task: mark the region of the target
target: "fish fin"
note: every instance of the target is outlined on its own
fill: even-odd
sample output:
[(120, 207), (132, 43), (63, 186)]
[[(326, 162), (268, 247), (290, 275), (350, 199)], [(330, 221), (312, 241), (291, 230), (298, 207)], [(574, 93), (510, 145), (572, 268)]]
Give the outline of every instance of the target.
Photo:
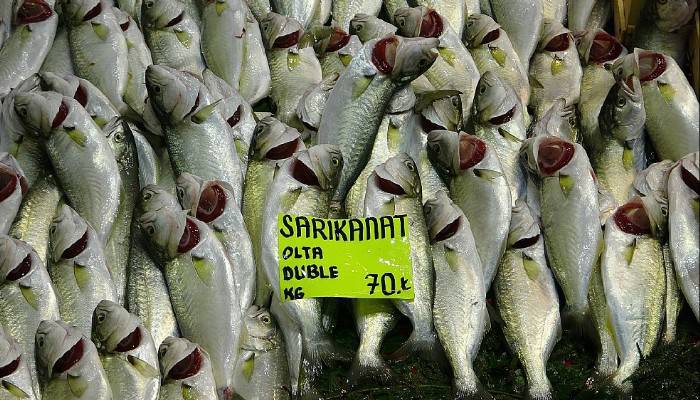
[(311, 381), (315, 381), (320, 376), (324, 369), (324, 366), (335, 367), (340, 363), (345, 363), (350, 361), (352, 357), (348, 352), (338, 347), (335, 342), (331, 340), (329, 336), (325, 336), (319, 340), (308, 343), (302, 350), (302, 365), (306, 375)]
[(366, 90), (372, 81), (374, 75), (369, 76), (364, 76), (355, 80), (353, 83), (352, 92), (352, 100), (359, 98)]
[(454, 400), (494, 400), (494, 398), (483, 386), (478, 380), (475, 376), (476, 385), (471, 384), (468, 389), (463, 388), (459, 388), (457, 384), (453, 383), (454, 388), (453, 389)]
[(72, 394), (78, 398), (82, 397), (88, 388), (89, 382), (82, 376), (73, 376), (69, 374), (67, 376), (67, 380), (69, 388)]
[(229, 8), (228, 4), (226, 3), (216, 2), (215, 6), (215, 10), (218, 16), (222, 16), (221, 15), (225, 10)]
[(189, 48), (192, 44), (192, 35), (189, 33), (185, 31), (178, 29), (174, 31), (177, 38), (184, 47)]
[(568, 196), (572, 189), (575, 183), (574, 179), (571, 177), (567, 175), (559, 175), (559, 184), (562, 191), (565, 196)]
[(387, 359), (392, 360), (402, 361), (407, 359), (413, 355), (417, 355), (426, 361), (431, 362), (435, 362), (442, 367), (447, 364), (447, 359), (437, 337), (434, 333), (427, 338), (418, 338), (414, 330), (404, 344), (397, 350), (393, 353), (387, 356)]
[(636, 238), (633, 243), (625, 247), (623, 251), (623, 255), (628, 266), (631, 264), (633, 259), (636, 248)]
[(295, 189), (284, 194), (281, 203), (283, 207), (283, 209), (289, 209), (295, 204), (301, 193), (301, 189), (300, 187)]
[(476, 168), (472, 171), (474, 171), (475, 176), (485, 179), (490, 180), (492, 180), (503, 176), (502, 172), (484, 169), (476, 169)]
[(156, 378), (160, 377), (159, 371), (155, 368), (143, 360), (139, 358), (132, 355), (128, 355), (127, 360), (141, 375), (149, 379)]
[(352, 55), (348, 54), (339, 54), (339, 58), (342, 64), (346, 67), (349, 65), (352, 60)]
[(370, 359), (365, 358), (361, 363), (358, 353), (354, 359), (349, 374), (349, 380), (352, 385), (356, 385), (368, 383), (375, 383), (385, 385), (394, 381), (395, 379), (391, 369), (378, 353), (376, 356)]
[(667, 103), (671, 103), (672, 102), (676, 92), (672, 85), (667, 83), (657, 81), (657, 86), (658, 84), (659, 91), (662, 96)]
[(109, 34), (109, 28), (103, 24), (94, 22), (91, 22), (91, 25), (94, 32), (102, 41), (106, 40)]
[(556, 56), (555, 56), (552, 61), (550, 67), (552, 76), (554, 76), (562, 72), (565, 68), (566, 64), (565, 60)]
[(129, 40), (126, 40), (127, 49), (129, 50), (133, 48), (134, 47), (133, 43)]
[(89, 272), (86, 267), (75, 263), (73, 268), (74, 270), (74, 276), (76, 280), (77, 285), (81, 290), (85, 288), (90, 280), (90, 276)]
[(395, 199), (392, 197), (388, 202), (384, 203), (380, 206), (379, 211), (380, 215), (394, 215), (395, 213)]
[(493, 58), (501, 67), (505, 67), (506, 61), (507, 56), (504, 50), (498, 47), (493, 46), (489, 46), (489, 50)]
[(190, 385), (186, 384), (183, 383), (181, 387), (181, 392), (183, 400), (200, 400), (196, 394), (196, 392)]
[(31, 287), (23, 286), (24, 285), (19, 285), (21, 293), (27, 302), (32, 308), (37, 309), (37, 297), (36, 295), (33, 291)]
[(192, 256), (193, 266), (200, 280), (207, 286), (211, 286), (215, 268), (214, 264), (210, 260), (203, 258)]
[(220, 99), (216, 101), (203, 107), (196, 112), (190, 117), (191, 121), (197, 124), (200, 124), (206, 121), (214, 112), (219, 104), (223, 99)]
[(253, 352), (245, 352), (241, 357), (243, 360), (243, 364), (241, 372), (247, 381), (250, 381), (254, 370), (255, 362), (255, 356)]
[(544, 87), (544, 85), (537, 79), (532, 75), (529, 76), (529, 81), (531, 86), (536, 88), (543, 89)]
[(81, 147), (85, 147), (86, 142), (87, 138), (85, 134), (79, 130), (74, 128), (75, 127), (71, 127), (69, 128), (65, 128), (65, 131), (69, 138), (74, 142)]
[(524, 254), (523, 255), (523, 266), (527, 275), (529, 279), (533, 281), (537, 281), (540, 273), (540, 268), (536, 261)]
[(11, 394), (16, 398), (21, 399), (28, 399), (29, 395), (20, 388), (12, 383), (5, 380), (2, 380), (2, 387), (6, 389)]
[(438, 50), (439, 54), (444, 61), (450, 66), (454, 66), (456, 58), (454, 51), (452, 51), (452, 49), (444, 47), (439, 47)]
[(503, 127), (499, 127), (498, 130), (499, 134), (507, 140), (517, 143), (522, 143), (523, 141), (514, 135), (510, 133), (505, 129)]
[(623, 165), (626, 170), (630, 170), (634, 165), (634, 157), (633, 150), (631, 149), (625, 144), (623, 151), (623, 158), (622, 156)]
[(287, 55), (287, 66), (289, 71), (293, 71), (296, 68), (301, 64), (301, 57), (298, 53), (292, 52), (288, 52)]

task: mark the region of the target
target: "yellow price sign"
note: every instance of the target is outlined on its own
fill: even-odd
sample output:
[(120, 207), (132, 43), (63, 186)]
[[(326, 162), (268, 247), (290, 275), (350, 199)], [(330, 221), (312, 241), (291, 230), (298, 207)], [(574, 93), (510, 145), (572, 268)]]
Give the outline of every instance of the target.
[(406, 215), (343, 219), (329, 219), (281, 214), (278, 218), (278, 246), (281, 301), (320, 297), (373, 298), (413, 299), (412, 270), (408, 232), (409, 227)]

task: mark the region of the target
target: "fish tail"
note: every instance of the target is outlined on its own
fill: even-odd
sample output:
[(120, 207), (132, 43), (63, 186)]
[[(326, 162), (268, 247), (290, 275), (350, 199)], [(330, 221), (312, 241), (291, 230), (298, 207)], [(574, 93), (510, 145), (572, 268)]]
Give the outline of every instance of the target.
[(575, 309), (568, 307), (561, 314), (562, 325), (567, 329), (579, 337), (585, 337), (592, 325), (588, 305), (584, 308)]
[(352, 384), (371, 382), (382, 384), (387, 384), (393, 380), (393, 375), (391, 370), (383, 359), (378, 354), (368, 355), (362, 358), (358, 352), (355, 357), (352, 364), (349, 375), (349, 379)]
[(434, 333), (420, 337), (417, 335), (415, 329), (406, 342), (397, 350), (388, 356), (387, 359), (400, 361), (406, 359), (413, 355), (417, 355), (428, 362), (435, 362), (442, 366), (447, 364), (447, 360), (441, 345), (437, 337)]
[(320, 371), (324, 365), (329, 366), (334, 366), (340, 363), (345, 363), (351, 361), (351, 356), (346, 350), (339, 348), (335, 342), (325, 335), (324, 337), (316, 341), (310, 342), (307, 345), (305, 351), (306, 356), (305, 358), (311, 368)]
[(494, 398), (483, 386), (475, 375), (473, 370), (470, 371), (471, 378), (466, 381), (456, 379), (453, 383), (453, 396), (454, 400), (494, 400)]
[(543, 369), (541, 373), (536, 376), (528, 375), (528, 391), (527, 395), (529, 399), (534, 400), (552, 400), (552, 388), (550, 383)]

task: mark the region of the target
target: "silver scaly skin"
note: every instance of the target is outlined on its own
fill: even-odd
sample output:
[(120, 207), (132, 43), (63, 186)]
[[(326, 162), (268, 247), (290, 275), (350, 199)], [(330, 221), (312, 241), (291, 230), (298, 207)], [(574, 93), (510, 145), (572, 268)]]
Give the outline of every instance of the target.
[(270, 0), (273, 10), (282, 15), (293, 19), (301, 23), (303, 29), (310, 27), (312, 22), (320, 22), (322, 25), (324, 21), (314, 21), (314, 17), (317, 15), (322, 0)]
[(389, 333), (396, 325), (398, 318), (395, 307), (389, 299), (355, 299), (352, 303), (353, 314), (358, 335), (360, 339), (349, 375), (352, 383), (362, 382), (367, 380), (382, 383), (386, 383), (392, 380), (392, 371), (384, 360), (381, 354), (382, 343)]
[(463, 212), (469, 221), (473, 232), (480, 232), (474, 238), (483, 270), (484, 292), (488, 291), (495, 276), (499, 261), (505, 250), (511, 215), (512, 204), (510, 190), (499, 160), (496, 154), (485, 141), (471, 135), (442, 130), (436, 130), (428, 135), (428, 154), (438, 170), (444, 171), (449, 178), (448, 185), (451, 197)]
[(249, 400), (285, 400), (289, 398), (289, 394), (286, 389), (289, 385), (289, 375), (284, 340), (278, 326), (269, 311), (265, 308), (252, 305), (244, 314), (243, 323), (238, 356), (234, 373), (234, 385), (236, 393)]
[(567, 16), (567, 0), (542, 0), (543, 10), (543, 15), (544, 19), (548, 19), (556, 21), (562, 24)]
[(692, 22), (697, 6), (697, 0), (652, 0), (645, 3), (645, 8), (640, 14), (640, 18), (636, 25), (640, 28), (635, 29), (631, 42), (634, 47), (646, 49), (662, 53), (675, 59), (676, 63), (683, 65), (686, 61), (686, 54), (688, 50), (688, 39), (693, 28)]
[[(5, 400), (14, 400), (18, 398), (33, 400), (41, 398), (38, 388), (38, 384), (32, 389), (32, 374), (29, 367), (26, 362), (25, 354), (15, 341), (3, 331), (2, 325), (0, 327), (0, 368), (3, 372), (0, 378), (0, 399)], [(33, 364), (33, 355), (31, 358)]]
[(140, 25), (141, 21), (142, 4), (143, 0), (115, 0), (114, 2), (116, 7), (118, 7), (122, 12), (126, 14)]
[(211, 2), (201, 0), (202, 8), (201, 47), (203, 56), (208, 68), (238, 91), (242, 65), (244, 61), (245, 34), (244, 36), (247, 12), (243, 1), (237, 0), (220, 0)]
[(66, 76), (62, 77), (50, 72), (43, 72), (39, 74), (41, 79), (43, 89), (56, 92), (68, 97), (74, 98), (90, 115), (95, 123), (101, 128), (111, 120), (120, 117), (119, 113), (106, 96), (94, 85), (90, 81), (74, 76)]
[(167, 337), (159, 347), (158, 353), (161, 375), (163, 380), (158, 400), (217, 399), (216, 386), (208, 353), (200, 346), (183, 338)]
[(28, 190), (28, 186), (22, 170), (17, 161), (12, 155), (2, 152), (0, 155), (0, 234), (7, 234), (20, 208), (21, 203)]
[(160, 177), (160, 170), (162, 167), (155, 150), (148, 140), (143, 131), (133, 124), (127, 123), (134, 139), (135, 146), (138, 164), (139, 180), (139, 189), (151, 184), (157, 184)]
[[(144, 36), (138, 25), (139, 18), (130, 16), (126, 13), (114, 7), (113, 11), (122, 30), (127, 44), (128, 58), (128, 76), (130, 77), (127, 82), (124, 94), (124, 101), (135, 114), (140, 117), (144, 114), (146, 106), (147, 90), (145, 84), (145, 71), (147, 66), (153, 64), (153, 62), (150, 51), (146, 44)], [(139, 16), (140, 14), (140, 4), (141, 0), (138, 0), (139, 4)]]
[(120, 180), (118, 165), (105, 135), (83, 107), (74, 99), (51, 92), (31, 92), (18, 95), (15, 99), (15, 109), (27, 127), (37, 131), (65, 195), (72, 206), (87, 220), (97, 233), (96, 239), (102, 243), (106, 243), (117, 214), (120, 198), (119, 194)]
[(0, 239), (0, 301), (3, 306), (0, 312), (0, 326), (4, 327), (6, 334), (14, 339), (23, 355), (22, 359), (31, 377), (29, 383), (34, 388), (34, 392), (39, 395), (39, 382), (35, 365), (34, 333), (43, 319), (59, 319), (58, 301), (48, 273), (37, 253), (25, 242), (2, 235)]
[(100, 353), (100, 358), (112, 390), (113, 400), (157, 400), (160, 386), (160, 373), (158, 367), (158, 354), (151, 335), (138, 318), (119, 305), (108, 300), (102, 300), (94, 310), (92, 321), (92, 339)]
[(105, 372), (102, 366), (95, 346), (89, 338), (78, 329), (62, 321), (43, 320), (36, 331), (35, 341), (37, 365), (42, 382), (43, 399), (61, 400), (86, 399), (97, 400), (113, 400), (112, 392)]
[(486, 295), (483, 272), (470, 226), (468, 220), (458, 207), (450, 200), (446, 192), (438, 192), (435, 198), (427, 200), (424, 206), (425, 216), (432, 244), (431, 249), (435, 270), (435, 300), (433, 308), (436, 330), (451, 366), (454, 374), (453, 382), (454, 398), (493, 399), (481, 385), (473, 369), (473, 363), (488, 325), (489, 319), (486, 307)]
[[(470, 15), (466, 13), (467, 2), (472, 0), (417, 0), (415, 2), (417, 6), (433, 9), (440, 15), (444, 17), (446, 21), (452, 28), (458, 39), (462, 37), (466, 18)], [(400, 22), (394, 14), (394, 21), (400, 28)], [(473, 10), (478, 13), (480, 10)]]
[(569, 29), (574, 32), (579, 32), (585, 30), (590, 16), (595, 4), (598, 0), (576, 0), (574, 1), (569, 1), (567, 5), (567, 20)]
[(270, 0), (245, 0), (248, 7), (250, 9), (256, 20), (260, 20), (271, 11)]
[(346, 31), (350, 29), (351, 20), (358, 14), (363, 14), (377, 16), (381, 10), (382, 4), (382, 0), (336, 0), (332, 2), (332, 11), (333, 19), (337, 26)]
[[(373, 39), (378, 39), (393, 34), (397, 31), (397, 27), (381, 19), (376, 16), (363, 13), (357, 13), (351, 20), (349, 24), (349, 33), (358, 37), (363, 44)], [(393, 18), (393, 13), (388, 14)]]
[(538, 224), (523, 200), (518, 200), (513, 208), (507, 249), (501, 261), (494, 285), (499, 313), (504, 322), (504, 334), (511, 348), (517, 355), (525, 369), (528, 385), (528, 394), (530, 398), (539, 400), (552, 399), (552, 387), (546, 374), (546, 365), (553, 348), (561, 336), (561, 323), (558, 298), (554, 280), (545, 257), (544, 240), (541, 236)]
[(494, 18), (503, 28), (508, 33), (514, 48), (527, 73), (529, 61), (536, 48), (540, 34), (544, 17), (543, 10), (543, 0), (526, 0), (518, 2), (518, 12), (513, 12), (513, 3), (509, 0), (491, 0), (491, 8)]
[(318, 128), (329, 95), (339, 76), (336, 72), (323, 79), (320, 83), (309, 88), (304, 94), (300, 100), (296, 110), (297, 116), (306, 129), (302, 137), (308, 136), (305, 140), (315, 139), (315, 132)]
[(75, 71), (72, 63), (68, 35), (68, 31), (64, 25), (58, 25), (53, 43), (45, 58), (39, 72), (52, 72), (59, 75), (66, 75), (68, 74), (75, 75)]
[(246, 20), (244, 53), (245, 61), (242, 67), (239, 88), (241, 95), (251, 104), (255, 104), (269, 95), (271, 88), (271, 74), (266, 55), (265, 48), (260, 29), (257, 21), (263, 17), (254, 18), (249, 12)]

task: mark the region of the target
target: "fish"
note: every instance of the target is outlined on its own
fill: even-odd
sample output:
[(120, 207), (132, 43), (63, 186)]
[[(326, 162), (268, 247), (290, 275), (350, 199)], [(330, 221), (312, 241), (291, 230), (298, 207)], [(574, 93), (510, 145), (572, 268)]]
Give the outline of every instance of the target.
[[(310, 27), (312, 22), (316, 22), (314, 18), (318, 12), (322, 0), (270, 0), (273, 10), (284, 16), (298, 21), (304, 29)], [(324, 21), (316, 21), (322, 24)]]
[(579, 0), (577, 1), (569, 1), (567, 5), (567, 20), (569, 29), (574, 32), (584, 31), (586, 29), (589, 18), (595, 5), (600, 0)]
[(318, 143), (338, 145), (343, 153), (344, 164), (338, 185), (333, 196), (333, 214), (342, 212), (342, 205), (349, 190), (367, 163), (382, 118), (394, 94), (430, 68), (437, 57), (438, 40), (434, 38), (404, 38), (397, 36), (388, 36), (384, 38), (367, 42), (340, 77), (330, 94), (321, 121), (318, 132)]
[(269, 0), (245, 0), (246, 3), (249, 9), (250, 9), (256, 20), (260, 20), (271, 11), (272, 11), (271, 6)]
[(546, 260), (544, 242), (538, 224), (524, 200), (518, 199), (512, 209), (508, 246), (501, 261), (494, 284), (497, 304), (504, 326), (504, 334), (509, 345), (524, 367), (528, 385), (528, 397), (535, 399), (552, 399), (552, 386), (547, 376), (546, 365), (553, 348), (561, 336), (561, 322), (557, 291), (553, 277)]
[[(586, 25), (586, 30), (591, 30), (604, 29), (608, 24), (613, 14), (612, 5), (609, 1), (603, 0), (596, 0), (590, 13)], [(574, 28), (571, 30), (575, 32)]]
[(442, 352), (435, 330), (432, 306), (436, 291), (433, 261), (430, 250), (430, 240), (423, 212), (420, 180), (415, 162), (405, 153), (398, 153), (376, 167), (367, 178), (367, 188), (364, 205), (364, 215), (368, 217), (376, 217), (388, 215), (407, 215), (410, 232), (409, 239), (411, 264), (413, 272), (413, 282), (414, 298), (410, 300), (392, 299), (392, 302), (402, 314), (409, 318), (413, 327), (411, 335), (390, 357), (397, 359), (404, 359), (413, 355), (417, 355), (427, 360), (441, 360)]
[(4, 331), (0, 325), (0, 372), (0, 398), (9, 399), (20, 398), (33, 400), (41, 398), (40, 395), (32, 386), (33, 379), (23, 353), (17, 343), (9, 336)]
[(640, 140), (644, 133), (644, 123), (646, 116), (641, 85), (638, 79), (634, 77), (632, 87), (628, 87), (626, 82), (618, 82), (611, 89), (600, 112), (599, 121), (600, 133), (602, 137), (596, 140), (599, 144), (594, 150), (589, 153), (592, 166), (596, 175), (598, 183), (611, 193), (618, 204), (623, 204), (629, 198), (631, 189), (637, 172), (634, 156), (635, 141)]
[(262, 227), (265, 204), (276, 169), (297, 151), (306, 148), (297, 130), (284, 124), (271, 115), (260, 120), (255, 128), (249, 165), (245, 179), (246, 183), (243, 194), (242, 214), (248, 231), (253, 248), (253, 257), (255, 261), (257, 274), (255, 304), (260, 306), (268, 303), (271, 292), (262, 262)]
[(693, 28), (692, 20), (697, 9), (697, 0), (674, 0), (670, 1), (654, 0), (646, 3), (637, 23), (638, 29), (635, 29), (631, 43), (634, 47), (646, 49), (662, 53), (673, 58), (680, 65), (686, 64), (686, 56), (690, 34)]
[(246, 20), (245, 33), (245, 42), (244, 53), (245, 61), (242, 66), (239, 87), (240, 94), (251, 104), (255, 104), (269, 95), (271, 88), (271, 74), (259, 25), (257, 21), (263, 17), (254, 17), (249, 13)]
[(495, 152), (486, 141), (472, 135), (442, 130), (429, 132), (427, 140), (427, 149), (429, 157), (438, 170), (444, 171), (448, 178), (447, 184), (451, 197), (466, 217), (473, 232), (479, 232), (474, 238), (480, 261), (485, 292), (487, 292), (496, 274), (499, 261), (506, 248), (512, 207), (511, 192), (499, 160)]
[[(470, 15), (467, 11), (467, 2), (474, 2), (471, 0), (416, 0), (416, 6), (428, 8), (432, 9), (444, 18), (455, 33), (458, 40), (463, 36), (464, 22), (466, 18)], [(394, 13), (394, 21), (400, 28), (400, 21), (396, 19), (396, 13)], [(477, 13), (481, 10), (471, 10)]]
[(700, 319), (698, 309), (699, 267), (700, 251), (698, 246), (700, 189), (698, 168), (700, 154), (696, 152), (689, 154), (680, 160), (670, 173), (668, 180), (669, 220), (669, 240), (671, 257), (679, 286), (696, 319)]
[(603, 239), (599, 216), (598, 192), (588, 157), (582, 146), (563, 139), (549, 136), (539, 136), (525, 140), (521, 154), (524, 165), (539, 178), (541, 223), (548, 262), (563, 292), (565, 305), (562, 317), (564, 323), (580, 329), (589, 314), (588, 293), (593, 269), (600, 254), (601, 243)]
[(145, 84), (145, 71), (147, 66), (153, 64), (150, 49), (147, 47), (144, 35), (140, 29), (137, 21), (140, 21), (140, 6), (141, 0), (137, 0), (139, 4), (139, 11), (136, 17), (113, 7), (113, 11), (126, 40), (127, 48), (128, 70), (128, 77), (123, 97), (124, 101), (136, 115), (137, 119), (142, 118), (146, 107), (147, 90)]
[(239, 89), (241, 70), (244, 60), (245, 35), (244, 35), (247, 11), (243, 1), (223, 0), (211, 2), (203, 2), (202, 13), (201, 38), (201, 49), (208, 69), (220, 77), (235, 89)]
[(647, 357), (653, 349), (660, 334), (663, 316), (665, 289), (665, 276), (661, 246), (655, 235), (650, 210), (646, 208), (645, 203), (640, 197), (634, 197), (616, 209), (605, 224), (605, 248), (602, 255), (601, 268), (604, 289), (615, 335), (620, 363), (618, 368), (611, 378), (612, 385), (627, 393), (631, 388), (632, 384), (628, 379), (636, 369), (641, 358)]
[(486, 306), (486, 295), (483, 271), (469, 222), (459, 207), (450, 200), (447, 192), (439, 191), (434, 198), (427, 200), (423, 208), (430, 237), (432, 255), (435, 271), (435, 300), (433, 308), (435, 328), (453, 371), (453, 391), (455, 399), (470, 398), (489, 399), (493, 398), (481, 384), (473, 369), (473, 364), (489, 322)]
[[(16, 7), (12, 7), (13, 15), (12, 21), (4, 22), (6, 25), (12, 22), (13, 28), (12, 32), (2, 43), (0, 50), (0, 97), (4, 96), (23, 81), (38, 72), (49, 52), (53, 43), (58, 23), (58, 16), (53, 8), (54, 0), (16, 0)], [(10, 0), (10, 5), (14, 3)]]
[[(329, 79), (335, 81), (352, 59), (352, 57), (363, 47), (357, 36), (351, 35), (337, 27), (328, 27), (315, 25), (305, 32), (300, 42), (304, 44), (311, 42), (315, 51), (321, 67), (322, 75), (323, 80)], [(335, 79), (330, 78), (335, 75)]]
[(315, 135), (320, 123), (321, 118), (329, 95), (335, 84), (340, 74), (332, 74), (323, 79), (321, 82), (307, 89), (297, 105), (296, 113), (298, 118), (305, 128), (303, 136), (307, 141), (311, 141), (315, 140)]
[(163, 125), (165, 140), (173, 172), (177, 175), (186, 172), (199, 176), (204, 179), (221, 180), (229, 183), (234, 191), (235, 198), (240, 202), (243, 176), (233, 137), (229, 132), (230, 126), (216, 110), (217, 103), (213, 100), (206, 86), (192, 75), (160, 65), (152, 65), (147, 68), (146, 79), (149, 95)]
[(236, 393), (249, 400), (281, 400), (289, 398), (289, 393), (286, 389), (289, 385), (289, 376), (284, 339), (273, 317), (268, 309), (252, 304), (246, 311), (243, 318), (243, 325), (238, 354), (234, 371), (234, 385)]
[(556, 21), (562, 24), (567, 16), (567, 0), (542, 0), (543, 11), (543, 15), (544, 19), (548, 19)]
[(519, 3), (518, 12), (514, 14), (511, 1), (506, 0), (491, 0), (491, 9), (494, 18), (503, 28), (507, 32), (509, 37), (518, 56), (524, 67), (526, 72), (531, 58), (537, 46), (538, 39), (541, 31), (544, 18), (543, 0), (530, 0)]
[[(317, 145), (300, 151), (285, 160), (278, 168), (268, 190), (262, 216), (261, 234), (263, 271), (273, 292), (271, 311), (280, 325), (286, 343), (292, 393), (313, 394), (319, 376), (327, 365), (344, 358), (332, 338), (324, 328), (322, 311), (323, 303), (333, 299), (304, 298), (292, 301), (281, 302), (279, 266), (277, 219), (279, 214), (301, 215), (328, 218), (330, 201), (344, 163), (341, 151), (336, 145)], [(305, 378), (300, 381), (302, 364)]]
[[(0, 301), (3, 306), (0, 310), (0, 326), (4, 327), (4, 334), (12, 338), (22, 356), (22, 362), (30, 377), (28, 382), (30, 386), (29, 391), (21, 389), (29, 395), (33, 389), (36, 396), (40, 395), (40, 388), (35, 361), (34, 333), (42, 320), (47, 319), (59, 319), (59, 312), (58, 301), (50, 277), (43, 263), (34, 249), (28, 243), (0, 234)], [(7, 380), (6, 376), (0, 379)]]
[(62, 321), (43, 320), (36, 331), (35, 341), (37, 365), (41, 376), (46, 380), (43, 389), (43, 398), (59, 400), (81, 398), (99, 400), (109, 400), (113, 398), (111, 389), (94, 344), (90, 340), (81, 330)]
[(506, 81), (493, 72), (487, 71), (481, 76), (472, 108), (472, 120), (475, 136), (487, 142), (497, 155), (511, 189), (511, 198), (512, 202), (524, 195), (526, 183), (524, 171), (519, 161), (519, 153), (521, 146), (527, 135), (527, 113), (518, 102), (516, 94)]
[(143, 0), (115, 0), (115, 8), (119, 9), (140, 25), (141, 21), (141, 16)]
[(160, 369), (163, 380), (160, 392), (159, 399), (164, 400), (211, 399), (217, 399), (215, 380), (213, 376), (211, 363), (209, 355), (202, 347), (184, 338), (167, 337), (159, 347), (158, 353)]
[(528, 128), (528, 137), (547, 135), (565, 138), (575, 143), (579, 136), (579, 131), (577, 128), (575, 112), (576, 105), (569, 105), (564, 98), (559, 98), (554, 101), (546, 112), (532, 123)]
[(542, 31), (538, 45), (530, 61), (529, 74), (529, 79), (531, 90), (529, 106), (533, 108), (536, 120), (541, 118), (557, 99), (562, 98), (570, 105), (578, 104), (580, 97), (583, 71), (572, 33), (556, 20), (544, 19)]
[(603, 284), (601, 269), (601, 262), (597, 261), (594, 267), (589, 287), (588, 299), (590, 307), (591, 320), (595, 331), (594, 337), (596, 341), (598, 353), (596, 359), (595, 368), (598, 374), (606, 379), (612, 376), (616, 371), (618, 367), (618, 355), (614, 329), (612, 322), (612, 317), (607, 302), (605, 291)]
[(243, 315), (253, 302), (256, 291), (255, 286), (257, 280), (252, 243), (242, 216), (241, 210), (233, 196), (233, 191), (227, 183), (220, 181), (207, 181), (188, 173), (183, 173), (177, 179), (177, 193), (180, 203), (184, 210), (188, 210), (190, 215), (209, 225), (213, 232), (221, 243), (233, 269), (233, 275), (238, 298), (240, 303), (240, 311)]
[(150, 49), (152, 58), (154, 64), (167, 66), (178, 70), (191, 72), (200, 76), (205, 67), (204, 60), (200, 52), (201, 40), (200, 30), (191, 12), (180, 2), (176, 0), (144, 0), (142, 8), (142, 27), (146, 43)]
[[(437, 10), (421, 6), (413, 8), (403, 8), (396, 11), (394, 18), (399, 27), (400, 34), (407, 37), (433, 37), (439, 39), (440, 43), (438, 47), (439, 56), (433, 64), (424, 75), (433, 87), (437, 90), (459, 90), (461, 94), (461, 102), (463, 109), (463, 115), (468, 116), (471, 108), (480, 74), (474, 60), (461, 41), (461, 22), (458, 28), (452, 25), (453, 21), (443, 16)], [(443, 2), (433, 2), (447, 7)], [(459, 6), (461, 1), (457, 0), (455, 6)]]
[(72, 98), (51, 92), (21, 93), (15, 97), (15, 110), (27, 127), (38, 132), (42, 143), (65, 195), (70, 203), (93, 227), (100, 243), (106, 243), (118, 211), (120, 178), (117, 162), (104, 134), (87, 112), (78, 102)]
[[(396, 33), (397, 27), (388, 22), (381, 19), (376, 16), (363, 13), (358, 13), (350, 20), (349, 27), (349, 33), (358, 37), (363, 44), (373, 39), (378, 39)], [(390, 17), (393, 17), (393, 13), (389, 13)]]
[(160, 386), (160, 375), (157, 351), (151, 335), (138, 318), (116, 303), (104, 299), (96, 307), (92, 316), (92, 332), (91, 337), (100, 355), (100, 359), (110, 385), (114, 399), (135, 400), (157, 400)]
[(395, 307), (389, 299), (354, 299), (352, 303), (353, 316), (355, 321), (356, 330), (360, 340), (352, 364), (349, 374), (349, 379), (352, 384), (367, 381), (374, 381), (385, 384), (393, 380), (393, 373), (380, 353), (384, 340), (395, 326), (398, 320)]
[(66, 23), (72, 62), (77, 75), (92, 82), (108, 98), (115, 108), (121, 112), (127, 111), (127, 107), (123, 100), (128, 78), (128, 52), (126, 40), (120, 27), (117, 18), (112, 9), (100, 0), (73, 0), (67, 3), (62, 3), (62, 16)]
[(373, 16), (377, 16), (381, 10), (382, 4), (382, 0), (341, 0), (332, 2), (332, 11), (333, 19), (339, 28), (348, 32), (351, 22), (357, 14), (364, 14)]
[(632, 54), (627, 55), (625, 60), (620, 60), (613, 66), (613, 70), (619, 80), (628, 79), (633, 75), (638, 77), (642, 85), (642, 90), (647, 116), (645, 126), (652, 144), (659, 158), (676, 161), (689, 153), (696, 152), (700, 147), (700, 137), (696, 134), (700, 129), (700, 107), (692, 87), (688, 82), (683, 72), (673, 58), (664, 54), (636, 48)]
[(500, 25), (487, 15), (475, 14), (467, 17), (464, 43), (472, 56), (480, 74), (484, 75), (487, 71), (491, 71), (510, 84), (517, 94), (523, 109), (529, 103), (530, 87), (528, 80), (527, 69), (528, 64), (522, 62), (515, 51), (508, 34)]
[(16, 159), (11, 155), (7, 153), (0, 153), (0, 234), (7, 234), (19, 210), (22, 201), (28, 190), (28, 186), (23, 172)]
[(313, 47), (302, 47), (299, 41), (303, 36), (304, 32), (302, 24), (296, 20), (276, 13), (269, 13), (260, 23), (270, 68), (272, 83), (270, 96), (276, 107), (276, 116), (280, 121), (299, 129), (304, 129), (296, 115), (296, 108), (305, 91), (311, 87), (321, 82), (322, 78), (321, 66), (315, 54)]
[(131, 123), (127, 123), (134, 139), (134, 142), (137, 155), (139, 188), (152, 184), (154, 185), (158, 183), (160, 176), (160, 172), (162, 168), (158, 155), (146, 136), (144, 131), (140, 129), (135, 125)]
[[(170, 207), (165, 207), (155, 211), (147, 212), (138, 218), (139, 227), (151, 246), (155, 248), (164, 261), (163, 269), (170, 295), (170, 299), (180, 331), (184, 337), (191, 339), (202, 346), (209, 355), (219, 398), (228, 399), (232, 394), (232, 376), (235, 359), (236, 344), (240, 331), (241, 318), (240, 299), (236, 290), (232, 267), (226, 255), (224, 248), (210, 228), (203, 222), (187, 216), (187, 212)], [(162, 376), (167, 376), (166, 372), (161, 368)]]
[(50, 228), (50, 258), (48, 269), (58, 300), (58, 306), (62, 320), (81, 330), (85, 336), (90, 335), (92, 313), (97, 304), (105, 299), (117, 302), (117, 291), (106, 262), (102, 243), (91, 225), (69, 206), (64, 204), (60, 206)]

